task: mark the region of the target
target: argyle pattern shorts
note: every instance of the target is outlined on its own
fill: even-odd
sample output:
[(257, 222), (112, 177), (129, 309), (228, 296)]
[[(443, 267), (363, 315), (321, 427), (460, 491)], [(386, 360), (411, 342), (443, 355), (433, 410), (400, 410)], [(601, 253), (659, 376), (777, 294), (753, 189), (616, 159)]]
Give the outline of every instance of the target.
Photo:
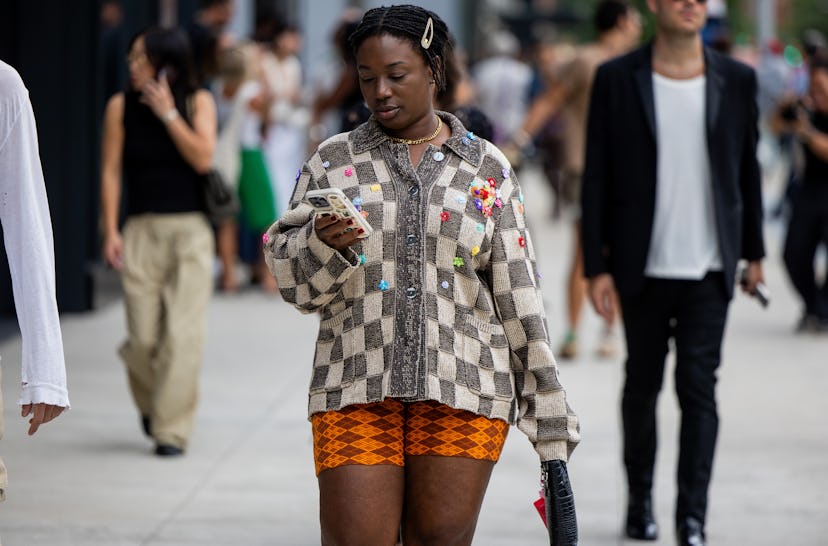
[(490, 419), (468, 411), (455, 409), (435, 401), (424, 401), (404, 403), (391, 397), (381, 402), (348, 406), (340, 410), (314, 414), (311, 419), (314, 443), (314, 454), (316, 475), (325, 470), (347, 465), (387, 465), (404, 466), (405, 455), (432, 455), (494, 461), (499, 459), (510, 425), (501, 419)]

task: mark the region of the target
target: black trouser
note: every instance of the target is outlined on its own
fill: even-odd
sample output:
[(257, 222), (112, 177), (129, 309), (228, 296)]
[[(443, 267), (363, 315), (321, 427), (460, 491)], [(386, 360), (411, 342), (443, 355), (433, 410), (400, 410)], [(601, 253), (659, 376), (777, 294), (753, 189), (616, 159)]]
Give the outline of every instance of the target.
[(648, 495), (652, 487), (656, 447), (656, 402), (662, 383), (669, 339), (674, 337), (676, 350), (675, 384), (681, 410), (681, 420), (676, 517), (678, 523), (690, 515), (703, 523), (705, 519), (708, 491), (718, 427), (718, 419), (715, 396), (716, 370), (720, 362), (720, 352), (729, 301), (727, 297), (721, 272), (711, 272), (699, 281), (656, 279), (648, 279), (642, 293), (621, 300), (628, 354), (622, 402), (622, 414), (624, 437), (624, 461), (631, 495)]
[(806, 183), (800, 188), (794, 204), (785, 244), (784, 257), (786, 268), (793, 284), (803, 301), (806, 313), (824, 319), (828, 319), (828, 279), (824, 280), (821, 287), (817, 285), (814, 262), (818, 246), (822, 244), (828, 246), (828, 183), (817, 184), (813, 183)]

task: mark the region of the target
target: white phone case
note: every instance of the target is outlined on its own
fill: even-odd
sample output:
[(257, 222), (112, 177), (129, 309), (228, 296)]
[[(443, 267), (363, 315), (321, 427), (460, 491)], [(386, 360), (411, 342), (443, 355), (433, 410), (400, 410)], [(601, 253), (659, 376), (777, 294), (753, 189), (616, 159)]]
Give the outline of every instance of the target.
[(326, 189), (311, 190), (306, 193), (304, 200), (314, 208), (320, 216), (334, 215), (339, 219), (353, 219), (354, 225), (345, 231), (360, 229), (364, 230), (356, 238), (367, 238), (373, 231), (371, 226), (346, 195), (338, 188), (324, 188)]

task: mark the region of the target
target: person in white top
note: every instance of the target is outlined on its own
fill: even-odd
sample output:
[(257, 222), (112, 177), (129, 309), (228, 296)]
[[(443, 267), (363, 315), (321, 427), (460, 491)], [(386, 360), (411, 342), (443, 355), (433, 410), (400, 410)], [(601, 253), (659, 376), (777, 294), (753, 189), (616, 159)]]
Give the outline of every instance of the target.
[[(214, 155), (214, 165), (239, 195), (242, 207), (241, 214), (245, 228), (243, 237), (253, 231), (253, 246), (257, 251), (252, 261), (251, 277), (257, 279), (266, 293), (275, 293), (277, 289), (274, 277), (269, 272), (258, 244), (262, 234), (276, 219), (272, 184), (262, 149), (263, 136), (270, 110), (270, 95), (268, 89), (255, 77), (260, 76), (258, 48), (253, 43), (233, 45), (223, 50), (219, 58), (219, 75), (213, 86), (219, 113), (219, 132)], [(235, 292), (239, 286), (235, 270), (239, 251), (239, 224), (234, 217), (218, 226), (217, 247), (222, 264), (220, 283), (221, 289), (227, 292)]]
[(274, 188), (277, 216), (287, 210), (296, 182), (297, 173), (306, 157), (308, 141), (308, 124), (310, 120), (310, 111), (303, 103), (302, 84), (302, 66), (297, 55), (301, 48), (301, 34), (297, 28), (284, 22), (279, 22), (273, 36), (270, 49), (266, 50), (262, 57), (262, 68), (264, 79), (272, 98), (268, 129), (263, 148), (266, 156), (268, 169)]
[(471, 72), (480, 108), (491, 121), (494, 127), (494, 144), (501, 144), (520, 127), (528, 108), (529, 90), (532, 78), (532, 71), (529, 65), (518, 58), (520, 51), (520, 45), (516, 37), (504, 29), (493, 34), (488, 42), (491, 56), (478, 62)]
[(656, 540), (658, 533), (651, 496), (657, 445), (656, 407), (670, 344), (675, 348), (675, 387), (681, 412), (675, 512), (675, 529), (679, 546), (704, 546), (708, 496), (718, 430), (716, 384), (729, 303), (735, 291), (738, 261), (746, 263), (742, 289), (753, 294), (763, 279), (763, 256), (761, 176), (757, 159), (758, 117), (756, 75), (751, 68), (703, 46), (700, 32), (708, 17), (704, 0), (647, 0), (655, 18), (656, 34), (652, 43), (600, 66), (595, 76), (589, 110), (582, 201), (584, 269), (590, 298), (597, 312), (609, 320), (619, 311), (615, 295), (619, 296), (628, 351), (621, 407), (628, 496), (626, 535), (633, 539)]
[[(17, 71), (0, 60), (0, 217), (12, 280), (14, 297), (22, 339), (22, 389), (19, 401), (23, 418), (30, 415), (28, 435), (34, 435), (40, 426), (58, 417), (69, 405), (63, 347), (55, 294), (55, 265), (51, 221), (39, 155), (35, 121), (27, 90)], [(5, 467), (0, 459), (0, 500), (4, 499), (7, 482)], [(3, 431), (2, 396), (0, 396), (0, 438)]]

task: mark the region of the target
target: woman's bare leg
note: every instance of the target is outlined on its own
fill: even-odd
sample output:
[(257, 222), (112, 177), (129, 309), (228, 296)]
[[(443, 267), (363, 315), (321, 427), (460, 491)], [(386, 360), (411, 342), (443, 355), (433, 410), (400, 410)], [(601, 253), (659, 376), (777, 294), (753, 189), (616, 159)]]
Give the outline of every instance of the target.
[(221, 290), (229, 292), (235, 292), (238, 288), (238, 282), (236, 274), (236, 262), (238, 254), (238, 226), (234, 220), (226, 220), (219, 225), (217, 229), (216, 245), (222, 268), (220, 280), (220, 286)]
[(347, 465), (320, 472), (318, 477), (320, 500), (321, 545), (326, 546), (355, 546), (359, 545), (394, 546), (398, 539), (403, 507), (405, 472), (403, 468), (392, 465)]
[(471, 544), (484, 495), (495, 463), (467, 458), (423, 455), (406, 457), (405, 478), (405, 503), (402, 530), (403, 546), (466, 546)]
[(586, 282), (584, 278), (583, 259), (581, 240), (581, 228), (580, 221), (576, 220), (573, 226), (573, 237), (572, 260), (567, 280), (567, 331), (563, 342), (556, 356), (565, 359), (575, 358), (578, 352), (577, 339), (577, 332), (586, 292)]

